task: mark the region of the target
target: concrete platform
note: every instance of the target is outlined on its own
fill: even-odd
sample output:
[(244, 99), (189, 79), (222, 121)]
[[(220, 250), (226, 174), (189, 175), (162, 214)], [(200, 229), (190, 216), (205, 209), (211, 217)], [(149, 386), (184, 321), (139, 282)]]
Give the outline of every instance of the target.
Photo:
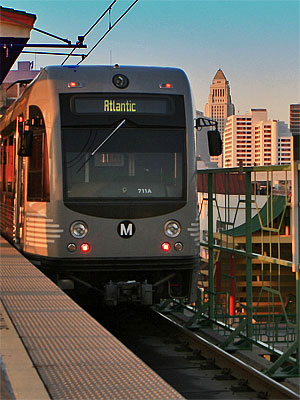
[(0, 302), (1, 333), (1, 345), (2, 371), (1, 400), (4, 394), (7, 399), (21, 399), (44, 400), (51, 399), (33, 364), (25, 348), (4, 307), (2, 302)]
[(0, 249), (1, 261), (0, 280), (3, 326), (1, 330), (1, 350), (3, 362), (4, 379), (7, 373), (8, 380), (3, 379), (3, 387), (8, 395), (17, 400), (72, 399), (153, 399), (157, 400), (182, 399), (184, 398), (177, 392), (73, 301), (51, 281), (47, 278), (4, 239), (0, 237)]

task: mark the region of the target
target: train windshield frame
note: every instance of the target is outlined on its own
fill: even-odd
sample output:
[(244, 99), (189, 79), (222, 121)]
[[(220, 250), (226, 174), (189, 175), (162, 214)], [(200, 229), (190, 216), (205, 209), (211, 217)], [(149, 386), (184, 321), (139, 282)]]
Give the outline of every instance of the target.
[(106, 200), (121, 201), (156, 199), (161, 200), (183, 200), (185, 184), (184, 173), (185, 156), (184, 145), (184, 133), (183, 129), (135, 128), (121, 128), (92, 156), (93, 152), (109, 135), (112, 129), (104, 128), (73, 128), (63, 128), (62, 134), (63, 138), (65, 197), (67, 201), (73, 200), (96, 201)]
[[(132, 204), (145, 205), (166, 204), (160, 209), (168, 210), (167, 204), (172, 205), (169, 209), (175, 209), (186, 203), (187, 197), (187, 166), (185, 114), (183, 96), (137, 95), (94, 95), (61, 95), (63, 175), (64, 189), (64, 203), (72, 208), (78, 210), (79, 204), (87, 204), (87, 210), (90, 204)], [(113, 107), (117, 107), (117, 103), (122, 103), (125, 97), (127, 103), (126, 108), (138, 107), (136, 99), (140, 100), (140, 112), (119, 112), (111, 111)], [(103, 100), (111, 99), (110, 110), (106, 116), (96, 110), (104, 106)], [(89, 110), (87, 102), (87, 98), (92, 98), (93, 104)], [(151, 103), (152, 112), (145, 112), (145, 107)], [(100, 211), (95, 209), (89, 214), (98, 215)], [(162, 111), (158, 110), (160, 105), (164, 107)], [(118, 127), (123, 120), (122, 126)]]

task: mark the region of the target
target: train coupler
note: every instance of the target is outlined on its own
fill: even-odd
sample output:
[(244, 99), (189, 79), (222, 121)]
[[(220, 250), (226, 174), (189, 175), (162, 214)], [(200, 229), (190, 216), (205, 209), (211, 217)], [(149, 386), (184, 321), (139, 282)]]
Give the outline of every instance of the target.
[(104, 300), (105, 304), (115, 306), (121, 303), (126, 303), (124, 302), (133, 303), (139, 303), (143, 305), (152, 305), (153, 301), (153, 290), (152, 285), (146, 282), (142, 283), (134, 281), (120, 282), (110, 282), (104, 286)]

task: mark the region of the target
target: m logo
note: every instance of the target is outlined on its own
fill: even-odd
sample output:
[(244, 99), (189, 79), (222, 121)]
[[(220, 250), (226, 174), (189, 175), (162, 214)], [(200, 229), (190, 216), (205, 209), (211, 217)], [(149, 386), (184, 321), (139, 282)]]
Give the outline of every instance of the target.
[(127, 221), (122, 221), (118, 226), (118, 234), (123, 238), (129, 238), (133, 236), (135, 232), (135, 227), (133, 223), (129, 221), (125, 220)]

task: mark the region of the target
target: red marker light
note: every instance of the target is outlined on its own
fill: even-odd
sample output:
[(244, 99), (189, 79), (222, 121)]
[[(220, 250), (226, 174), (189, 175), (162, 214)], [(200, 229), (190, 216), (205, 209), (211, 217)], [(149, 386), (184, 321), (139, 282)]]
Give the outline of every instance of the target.
[(163, 251), (167, 252), (170, 251), (171, 247), (170, 243), (166, 242), (165, 242), (163, 243), (162, 243), (161, 247)]
[(160, 83), (160, 88), (165, 89), (163, 88), (169, 89), (173, 88), (173, 85), (170, 83), (162, 83), (161, 85)]
[(90, 249), (90, 245), (88, 243), (85, 243), (81, 244), (80, 248), (83, 253), (87, 253)]
[(82, 84), (78, 82), (72, 81), (73, 82), (69, 82), (68, 85), (69, 88), (81, 87), (82, 85)]
[(18, 122), (22, 122), (21, 123), (24, 121), (24, 117), (23, 116), (19, 116), (18, 118)]

